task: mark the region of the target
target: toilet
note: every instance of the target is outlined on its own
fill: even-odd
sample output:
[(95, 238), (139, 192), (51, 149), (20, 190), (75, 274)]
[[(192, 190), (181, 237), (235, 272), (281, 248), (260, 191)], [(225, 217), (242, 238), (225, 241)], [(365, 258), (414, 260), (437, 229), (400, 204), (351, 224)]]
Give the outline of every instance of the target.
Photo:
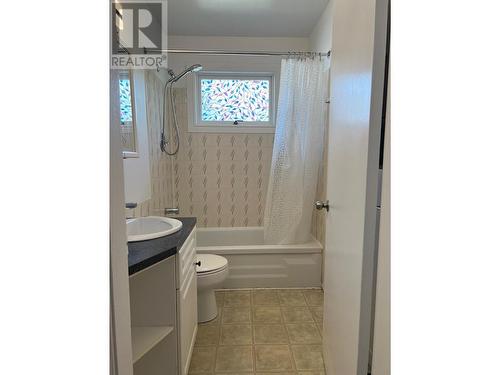
[(218, 313), (217, 308), (215, 294), (214, 290), (221, 285), (228, 275), (228, 263), (227, 259), (221, 256), (210, 254), (198, 254), (196, 266), (197, 280), (198, 308), (198, 322), (200, 323), (209, 321), (215, 319)]

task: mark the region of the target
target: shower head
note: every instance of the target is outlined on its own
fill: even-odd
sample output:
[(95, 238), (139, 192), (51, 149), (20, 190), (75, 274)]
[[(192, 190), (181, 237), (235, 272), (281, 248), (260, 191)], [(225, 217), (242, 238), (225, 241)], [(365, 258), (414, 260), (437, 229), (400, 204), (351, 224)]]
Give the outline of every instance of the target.
[(168, 81), (173, 84), (182, 78), (187, 74), (193, 72), (197, 72), (203, 69), (202, 65), (198, 64), (195, 64), (191, 66), (178, 75), (173, 77)]
[(203, 69), (202, 65), (198, 64), (196, 64), (192, 65), (189, 69), (190, 71), (195, 72), (201, 71)]

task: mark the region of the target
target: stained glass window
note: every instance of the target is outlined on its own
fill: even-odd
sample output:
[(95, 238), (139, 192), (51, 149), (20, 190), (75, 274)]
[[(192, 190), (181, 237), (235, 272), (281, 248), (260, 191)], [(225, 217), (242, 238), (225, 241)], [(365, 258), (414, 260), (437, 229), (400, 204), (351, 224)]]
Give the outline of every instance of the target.
[(133, 119), (132, 106), (131, 88), (130, 79), (128, 74), (120, 74), (119, 81), (119, 88), (120, 110), (120, 119), (121, 125), (127, 125), (131, 124)]
[(271, 100), (271, 78), (263, 79), (260, 77), (251, 77), (243, 79), (239, 79), (231, 77), (225, 78), (220, 76), (218, 77), (201, 77), (200, 81), (201, 122), (232, 122), (237, 121), (245, 123), (269, 123), (271, 119), (271, 112), (270, 108)]

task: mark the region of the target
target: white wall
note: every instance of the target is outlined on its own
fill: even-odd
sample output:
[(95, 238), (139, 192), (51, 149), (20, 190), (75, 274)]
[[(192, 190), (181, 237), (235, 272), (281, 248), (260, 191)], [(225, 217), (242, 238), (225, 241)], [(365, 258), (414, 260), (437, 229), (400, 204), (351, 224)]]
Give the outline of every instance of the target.
[(305, 38), (293, 37), (289, 38), (263, 37), (227, 37), (205, 36), (188, 36), (170, 35), (168, 41), (169, 49), (198, 49), (211, 50), (209, 49), (220, 50), (226, 49), (233, 50), (253, 50), (264, 51), (299, 50), (307, 50), (309, 46), (309, 38)]
[(322, 52), (326, 52), (330, 50), (332, 45), (333, 14), (333, 0), (328, 3), (310, 36), (310, 47), (311, 51)]
[(133, 96), (135, 106), (134, 109), (137, 150), (139, 158), (129, 158), (123, 160), (124, 169), (125, 199), (126, 203), (139, 203), (147, 200), (151, 198), (150, 174), (150, 153), (148, 137), (148, 123), (146, 103), (146, 92), (144, 71), (140, 70), (135, 70), (132, 74), (134, 91)]
[[(281, 51), (309, 51), (309, 38), (260, 38), (226, 37), (184, 36), (171, 36), (168, 42), (171, 49), (228, 50), (232, 50)], [(276, 91), (278, 95), (279, 85), (279, 76), (281, 64), (281, 57), (277, 56), (251, 57), (253, 56), (218, 56), (175, 54), (168, 55), (168, 66), (178, 73), (189, 66), (197, 63), (202, 64), (205, 71), (232, 71), (255, 72), (268, 72), (275, 73)], [(176, 87), (186, 87), (186, 80), (182, 80), (177, 83)]]
[[(331, 50), (332, 44), (333, 14), (333, 0), (327, 5), (311, 34), (309, 39), (310, 51), (325, 52)], [(329, 121), (327, 117), (325, 133), (323, 145), (323, 157), (320, 168), (320, 172), (318, 178), (318, 184), (316, 196), (316, 199), (324, 201), (328, 199), (326, 195), (327, 162), (328, 146), (328, 127)], [(311, 227), (312, 233), (324, 246), (325, 242), (325, 224), (326, 216), (324, 211), (320, 211), (314, 210), (313, 214), (312, 229)], [(331, 58), (327, 61), (331, 62)]]

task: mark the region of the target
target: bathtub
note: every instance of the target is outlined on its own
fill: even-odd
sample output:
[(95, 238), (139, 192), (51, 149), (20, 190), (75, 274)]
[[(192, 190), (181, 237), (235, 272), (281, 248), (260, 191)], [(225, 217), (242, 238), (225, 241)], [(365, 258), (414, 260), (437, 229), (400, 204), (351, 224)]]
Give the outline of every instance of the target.
[(293, 287), (321, 287), (322, 259), (322, 246), (313, 236), (308, 243), (289, 245), (264, 245), (264, 227), (223, 227), (219, 228), (197, 228), (197, 254), (216, 254), (228, 258), (229, 274), (221, 288), (243, 288), (266, 287), (272, 288)]

